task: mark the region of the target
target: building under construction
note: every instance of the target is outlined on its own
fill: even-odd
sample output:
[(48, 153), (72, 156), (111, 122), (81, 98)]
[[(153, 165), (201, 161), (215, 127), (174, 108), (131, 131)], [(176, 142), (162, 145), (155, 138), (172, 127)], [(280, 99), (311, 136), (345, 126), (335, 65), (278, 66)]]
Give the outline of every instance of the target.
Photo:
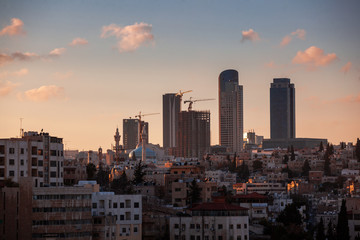
[(196, 157), (200, 159), (209, 150), (210, 146), (210, 111), (191, 111), (180, 111), (178, 118), (177, 143), (178, 144), (176, 154), (179, 157), (185, 157), (187, 158)]

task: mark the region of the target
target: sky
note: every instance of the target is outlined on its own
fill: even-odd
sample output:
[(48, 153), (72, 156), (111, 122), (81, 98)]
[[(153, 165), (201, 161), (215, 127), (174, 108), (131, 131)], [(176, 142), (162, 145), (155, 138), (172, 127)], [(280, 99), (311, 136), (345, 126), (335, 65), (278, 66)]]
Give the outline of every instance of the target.
[(19, 136), (21, 121), (25, 131), (43, 131), (64, 139), (65, 149), (96, 150), (100, 147), (108, 150), (114, 142), (114, 134), (118, 126), (122, 136), (122, 120), (143, 113), (161, 113), (143, 117), (149, 124), (149, 142), (162, 145), (162, 94), (193, 90), (183, 96), (183, 100), (216, 98), (212, 101), (202, 101), (194, 103), (193, 110), (211, 110), (211, 144), (219, 144), (218, 116), (218, 76), (225, 69), (236, 69), (239, 73), (239, 84), (244, 86), (244, 131), (252, 129), (259, 135), (270, 138), (269, 89), (273, 78), (288, 77), (296, 86), (296, 137), (326, 138), (335, 145), (341, 141), (354, 142), (360, 135), (360, 15), (360, 2), (355, 0), (335, 1), (296, 1), (274, 0), (198, 1), (188, 0), (176, 1), (68, 0), (61, 1), (41, 0), (24, 1), (12, 0), (0, 0), (0, 139)]

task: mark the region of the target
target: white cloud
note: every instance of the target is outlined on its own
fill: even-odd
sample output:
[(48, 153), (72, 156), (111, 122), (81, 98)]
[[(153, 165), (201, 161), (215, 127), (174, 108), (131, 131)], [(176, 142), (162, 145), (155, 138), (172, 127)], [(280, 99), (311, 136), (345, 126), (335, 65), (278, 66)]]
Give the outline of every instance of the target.
[(59, 56), (65, 53), (66, 49), (64, 48), (55, 48), (54, 50), (50, 51), (49, 56)]
[(118, 40), (117, 47), (120, 53), (123, 52), (129, 52), (137, 50), (141, 46), (154, 41), (154, 37), (152, 33), (151, 34), (152, 29), (152, 25), (146, 23), (140, 22), (142, 23), (137, 23), (123, 27), (119, 26), (115, 24), (111, 24), (107, 26), (103, 26), (102, 29), (101, 38), (107, 38), (111, 36), (115, 36)]
[(0, 32), (0, 36), (5, 35), (13, 36), (14, 35), (21, 35), (26, 33), (23, 31), (23, 27), (24, 23), (20, 19), (16, 18), (12, 18), (11, 21), (11, 25), (9, 25), (3, 28)]
[(295, 57), (293, 58), (292, 63), (297, 64), (301, 64), (307, 66), (309, 70), (315, 70), (317, 67), (324, 66), (328, 65), (335, 60), (338, 59), (336, 53), (324, 54), (324, 50), (321, 49), (315, 46), (311, 46), (303, 52), (299, 51), (297, 53)]
[(254, 42), (255, 41), (259, 41), (260, 39), (259, 34), (252, 29), (247, 30), (249, 31), (242, 31), (242, 37), (241, 42), (243, 42), (247, 40)]
[(71, 46), (84, 45), (88, 44), (88, 41), (86, 39), (82, 38), (76, 38), (70, 43), (68, 44)]
[(48, 85), (50, 86), (42, 86), (38, 88), (29, 90), (24, 93), (25, 97), (29, 100), (37, 102), (41, 102), (50, 100), (51, 99), (64, 99), (64, 88), (58, 86), (52, 85)]

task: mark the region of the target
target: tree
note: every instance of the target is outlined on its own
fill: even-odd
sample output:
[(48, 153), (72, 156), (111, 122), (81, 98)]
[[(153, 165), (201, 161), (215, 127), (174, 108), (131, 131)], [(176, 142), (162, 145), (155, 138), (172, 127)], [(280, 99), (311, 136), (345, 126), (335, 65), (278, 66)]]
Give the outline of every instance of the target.
[(328, 224), (328, 227), (326, 236), (327, 240), (335, 240), (334, 229), (334, 227), (331, 221), (331, 219)]
[(135, 151), (131, 152), (133, 153), (132, 156), (132, 161), (136, 162), (137, 161), (135, 153)]
[(316, 240), (325, 240), (326, 238), (324, 231), (324, 225), (322, 217), (320, 218), (320, 222), (317, 227)]
[(229, 170), (231, 172), (236, 172), (236, 167), (237, 169), (236, 164), (237, 164), (236, 161), (236, 154), (235, 152), (232, 162), (230, 163)]
[(319, 151), (322, 152), (324, 149), (323, 143), (321, 140), (319, 147)]
[(253, 170), (255, 171), (263, 169), (262, 168), (262, 161), (258, 160), (254, 160), (256, 161), (253, 161)]
[(311, 169), (308, 159), (307, 158), (304, 162), (302, 169), (302, 175), (307, 177), (309, 176), (309, 172)]
[(294, 161), (295, 160), (295, 156), (294, 149), (293, 145), (291, 145), (291, 160)]
[(360, 161), (360, 139), (358, 138), (357, 137), (357, 141), (355, 149), (355, 155), (359, 163)]
[(292, 171), (290, 170), (288, 166), (287, 167), (282, 169), (282, 173), (288, 173), (288, 177), (289, 179), (294, 177), (294, 175)]
[(139, 164), (136, 164), (134, 172), (134, 178), (133, 183), (136, 185), (140, 184), (144, 182), (144, 176), (146, 175), (144, 171), (144, 164), (143, 166), (141, 162), (137, 163)]
[(106, 189), (109, 187), (109, 173), (108, 171), (103, 169), (102, 164), (100, 164), (99, 167), (98, 171), (96, 175), (96, 180), (98, 184), (102, 187)]
[(336, 239), (341, 240), (349, 240), (350, 238), (349, 233), (349, 229), (347, 215), (346, 205), (346, 201), (347, 200), (343, 199), (340, 211), (338, 215), (338, 222), (336, 230)]
[(198, 185), (196, 180), (194, 178), (189, 188), (188, 194), (187, 198), (190, 204), (191, 205), (195, 203), (196, 203), (200, 202), (201, 198), (201, 191)]
[(249, 175), (250, 175), (248, 166), (246, 165), (244, 159), (241, 166), (237, 168), (237, 176), (238, 176), (240, 180), (245, 181), (247, 181), (249, 179)]
[(289, 160), (289, 157), (286, 153), (283, 158), (283, 159), (282, 163), (285, 164), (287, 164)]
[(13, 181), (11, 178), (7, 178), (6, 180), (5, 178), (4, 185), (5, 186), (11, 188), (15, 187), (19, 187), (19, 184), (18, 183)]
[(96, 171), (96, 166), (92, 163), (90, 163), (86, 165), (87, 180), (94, 180), (95, 175)]
[(344, 142), (340, 142), (340, 145), (341, 149), (345, 149), (346, 147), (346, 143)]
[(324, 165), (324, 172), (326, 176), (330, 176), (331, 174), (330, 162), (330, 158), (326, 150), (324, 157), (325, 160)]
[(116, 193), (114, 194), (129, 194), (133, 193), (133, 187), (131, 183), (128, 179), (126, 174), (124, 170), (122, 174), (120, 177), (120, 178), (115, 179), (112, 181), (110, 186), (112, 191)]
[(289, 226), (290, 224), (301, 225), (302, 223), (302, 219), (300, 214), (295, 204), (293, 203), (288, 205), (287, 205), (283, 211), (280, 214), (277, 219), (277, 221), (282, 223), (286, 226)]

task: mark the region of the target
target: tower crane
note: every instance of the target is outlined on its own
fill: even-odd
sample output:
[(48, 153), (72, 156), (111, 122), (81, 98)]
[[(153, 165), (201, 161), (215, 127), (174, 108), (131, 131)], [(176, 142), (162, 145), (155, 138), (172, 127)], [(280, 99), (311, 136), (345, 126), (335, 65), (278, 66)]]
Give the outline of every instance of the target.
[(184, 103), (184, 104), (189, 103), (188, 110), (189, 111), (193, 110), (192, 109), (193, 102), (194, 103), (200, 101), (204, 101), (215, 100), (214, 98), (210, 99), (200, 99), (192, 100), (192, 98), (191, 96), (189, 100), (185, 100)]
[(183, 92), (180, 90), (179, 91), (175, 96), (179, 96), (180, 98), (180, 110), (181, 112), (181, 107), (182, 97), (185, 93), (192, 92), (192, 90), (190, 90)]

